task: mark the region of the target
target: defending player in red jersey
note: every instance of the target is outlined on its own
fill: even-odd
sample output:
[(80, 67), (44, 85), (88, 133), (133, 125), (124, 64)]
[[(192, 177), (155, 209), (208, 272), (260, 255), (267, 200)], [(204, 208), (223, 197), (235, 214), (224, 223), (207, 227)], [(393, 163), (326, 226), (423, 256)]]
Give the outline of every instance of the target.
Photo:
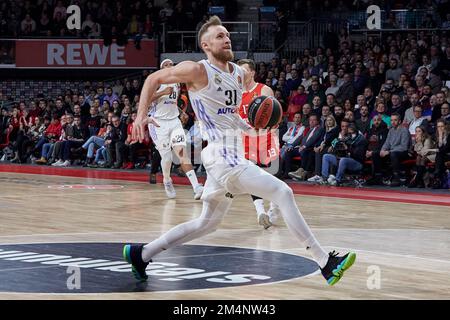
[[(243, 138), (245, 151), (245, 157), (259, 166), (265, 167), (269, 166), (271, 162), (279, 159), (279, 141), (276, 132), (272, 131), (265, 131), (261, 133), (253, 135), (244, 134)], [(255, 82), (254, 78), (256, 65), (254, 61), (249, 59), (240, 59), (237, 64), (253, 75), (245, 85), (248, 91), (243, 91), (242, 101), (238, 111), (242, 119), (248, 122), (248, 107), (254, 98), (260, 96), (274, 96), (273, 90), (265, 84)], [(263, 199), (253, 195), (252, 197), (257, 213), (258, 223), (266, 229), (270, 227), (275, 222), (279, 215), (279, 209), (274, 203), (270, 203), (270, 210), (266, 213)]]

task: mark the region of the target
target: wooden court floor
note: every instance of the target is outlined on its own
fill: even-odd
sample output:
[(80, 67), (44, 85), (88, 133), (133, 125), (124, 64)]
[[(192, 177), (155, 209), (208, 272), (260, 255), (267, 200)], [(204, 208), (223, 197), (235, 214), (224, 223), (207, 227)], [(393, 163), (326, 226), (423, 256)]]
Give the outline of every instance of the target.
[[(450, 299), (450, 208), (446, 206), (399, 203), (380, 201), (345, 199), (297, 195), (296, 200), (302, 213), (320, 242), (328, 250), (343, 252), (351, 249), (357, 253), (357, 260), (352, 268), (336, 286), (330, 288), (317, 272), (272, 283), (200, 289), (160, 290), (121, 292), (77, 293), (39, 292), (15, 292), (13, 284), (8, 290), (0, 290), (0, 299), (364, 299)], [(162, 186), (136, 182), (10, 173), (0, 173), (0, 246), (20, 244), (53, 243), (109, 243), (148, 242), (177, 224), (198, 216), (201, 211), (201, 202), (193, 200), (192, 189), (187, 186), (176, 186), (177, 199), (167, 200)], [(194, 241), (190, 244), (222, 247), (226, 246), (238, 248), (284, 253), (308, 258), (307, 253), (291, 235), (283, 222), (264, 231), (256, 222), (256, 215), (249, 195), (242, 195), (235, 198), (230, 212), (216, 232)], [(50, 285), (51, 279), (39, 276), (40, 266), (30, 266), (28, 270), (21, 270), (22, 274), (36, 272), (36, 276), (31, 280), (37, 287)], [(82, 189), (86, 185), (118, 185), (117, 189)], [(76, 188), (61, 188), (62, 185), (84, 185)], [(131, 282), (130, 274), (125, 280), (118, 280), (117, 287), (124, 281)], [(0, 279), (2, 272), (11, 271), (11, 267), (2, 269), (0, 264)], [(283, 266), (295, 271), (296, 265)], [(9, 260), (9, 266), (14, 266), (14, 261)], [(264, 260), (257, 262), (264, 266)]]

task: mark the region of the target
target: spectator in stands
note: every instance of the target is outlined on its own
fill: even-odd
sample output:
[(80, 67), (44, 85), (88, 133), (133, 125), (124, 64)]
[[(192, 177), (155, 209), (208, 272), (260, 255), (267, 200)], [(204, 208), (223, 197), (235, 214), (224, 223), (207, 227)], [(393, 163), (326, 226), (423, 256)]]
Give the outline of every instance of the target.
[[(319, 183), (326, 181), (331, 185), (341, 185), (345, 173), (349, 171), (352, 172), (356, 172), (362, 170), (363, 165), (367, 148), (367, 141), (361, 133), (359, 133), (354, 124), (352, 124), (346, 121), (342, 121), (341, 126), (341, 131), (338, 136), (331, 144), (331, 153), (327, 153), (323, 155), (322, 177), (316, 181)], [(331, 165), (338, 166), (336, 176), (329, 174)]]
[[(124, 160), (125, 160), (123, 164), (122, 169), (134, 169), (137, 162), (137, 151), (144, 148), (148, 150), (150, 142), (150, 138), (148, 134), (145, 135), (146, 139), (142, 143), (138, 141), (132, 139), (133, 123), (137, 116), (137, 112), (132, 112), (129, 123), (127, 127), (127, 137), (125, 141), (125, 145), (122, 152), (122, 156)], [(148, 151), (145, 154), (146, 159), (143, 163), (144, 167), (148, 160)], [(129, 161), (125, 161), (128, 157)], [(182, 114), (186, 115), (185, 113)]]
[(397, 59), (393, 58), (391, 58), (389, 62), (389, 67), (390, 67), (386, 72), (385, 78), (386, 80), (391, 79), (393, 79), (396, 84), (398, 84), (400, 77), (400, 76), (402, 73), (402, 69), (398, 66), (398, 62)]
[(333, 115), (336, 121), (338, 127), (340, 127), (340, 124), (343, 119), (344, 119), (345, 115), (345, 113), (343, 107), (340, 105), (336, 105), (334, 108), (334, 110)]
[[(284, 172), (290, 174), (294, 174), (305, 179), (314, 171), (315, 153), (314, 148), (320, 145), (325, 132), (324, 128), (320, 127), (319, 117), (315, 114), (311, 114), (309, 117), (309, 125), (308, 132), (304, 131), (303, 135), (293, 142), (294, 147), (286, 152), (286, 156), (282, 160), (282, 164), (284, 167)], [(300, 167), (296, 172), (291, 172), (293, 158), (300, 155), (301, 159)]]
[(382, 161), (389, 158), (390, 159), (393, 173), (393, 177), (390, 186), (400, 186), (400, 173), (402, 170), (401, 162), (408, 158), (408, 153), (411, 143), (411, 138), (407, 129), (401, 125), (401, 120), (400, 115), (394, 113), (391, 117), (392, 126), (388, 133), (386, 140), (379, 153), (375, 152), (372, 152), (373, 166), (372, 170), (373, 172), (373, 178), (366, 182), (370, 185), (381, 184), (381, 171)]
[(343, 83), (336, 94), (336, 99), (338, 103), (342, 103), (347, 99), (353, 99), (354, 94), (354, 90), (352, 84), (352, 79), (350, 74), (346, 73), (344, 76), (344, 81)]
[(425, 165), (430, 161), (434, 162), (436, 154), (434, 147), (434, 142), (428, 134), (426, 128), (422, 126), (415, 127), (415, 138), (414, 151), (416, 155), (416, 167), (417, 173), (408, 186), (410, 188), (425, 188), (424, 177), (426, 168)]
[[(338, 137), (339, 133), (339, 129), (333, 116), (329, 115), (326, 119), (325, 126), (324, 124), (325, 131), (324, 136), (319, 146), (314, 147), (315, 157), (314, 176), (308, 179), (309, 182), (317, 182), (321, 179), (322, 165), (323, 155), (328, 152), (328, 148), (329, 149), (333, 140)], [(290, 176), (299, 179), (303, 178), (295, 173), (291, 173)]]
[(436, 94), (436, 98), (437, 102), (435, 106), (432, 111), (432, 117), (431, 122), (436, 122), (442, 116), (441, 113), (441, 108), (444, 103), (447, 102), (444, 92), (439, 92)]
[(408, 125), (415, 119), (414, 114), (414, 109), (416, 106), (420, 106), (419, 103), (419, 96), (417, 93), (413, 93), (415, 94), (412, 94), (409, 100), (411, 107), (407, 108), (405, 112), (404, 120), (405, 126), (406, 124)]
[(59, 139), (63, 131), (63, 127), (66, 123), (66, 117), (64, 114), (61, 118), (61, 121), (55, 116), (49, 126), (46, 130), (44, 135), (38, 142), (35, 148), (37, 150), (42, 148), (40, 160), (36, 160), (36, 164), (47, 164), (48, 160), (52, 156), (54, 145)]
[[(311, 76), (308, 70), (306, 68), (303, 72), (303, 78), (301, 84), (304, 88), (308, 88), (311, 86), (311, 82), (312, 82)], [(292, 76), (290, 72), (288, 78), (288, 72), (286, 75), (286, 80), (291, 79), (292, 79)]]
[(93, 106), (90, 109), (90, 117), (87, 118), (85, 124), (87, 128), (89, 133), (89, 137), (92, 136), (96, 135), (101, 125), (101, 118), (102, 118), (99, 114), (98, 109)]
[(30, 14), (26, 14), (24, 19), (22, 20), (21, 25), (21, 31), (22, 35), (29, 36), (33, 35), (36, 31), (37, 26), (35, 20), (33, 19), (32, 18)]
[(303, 133), (305, 129), (305, 127), (302, 123), (301, 119), (302, 115), (299, 111), (294, 115), (292, 124), (286, 132), (282, 137), (282, 141), (285, 146), (287, 146), (283, 149), (286, 149), (293, 146), (293, 142), (299, 138)]
[(121, 122), (119, 116), (114, 116), (112, 119), (113, 126), (110, 137), (105, 140), (105, 144), (109, 151), (111, 155), (115, 155), (115, 159), (114, 168), (117, 169), (122, 167), (123, 163), (123, 158), (122, 156), (126, 138), (127, 138), (126, 125), (125, 123)]
[(290, 97), (289, 101), (288, 114), (289, 114), (288, 121), (291, 122), (293, 121), (293, 116), (294, 118), (295, 113), (301, 111), (303, 105), (306, 103), (307, 99), (307, 94), (305, 93), (305, 89), (301, 84), (297, 89), (295, 93)]
[(330, 94), (336, 95), (339, 89), (339, 87), (337, 84), (337, 76), (335, 75), (331, 75), (330, 78), (330, 86), (326, 89), (325, 94), (328, 96)]
[(435, 169), (433, 175), (433, 183), (432, 185), (434, 189), (440, 189), (444, 184), (446, 163), (450, 160), (450, 131), (448, 127), (443, 119), (439, 119), (436, 123), (436, 132), (434, 138), (436, 142), (437, 151), (436, 156)]
[(416, 131), (416, 128), (420, 126), (424, 127), (427, 131), (429, 131), (428, 124), (428, 120), (422, 114), (422, 108), (421, 106), (417, 106), (415, 107), (414, 108), (414, 118), (409, 124), (409, 133), (414, 136)]
[(111, 87), (107, 87), (106, 90), (106, 95), (103, 99), (103, 101), (108, 101), (110, 106), (113, 104), (114, 100), (119, 100), (119, 97), (114, 93), (112, 88)]
[(9, 127), (10, 117), (8, 113), (8, 108), (4, 107), (1, 108), (0, 123), (0, 141), (3, 141), (3, 135), (7, 134), (6, 133), (6, 131)]
[(367, 86), (370, 87), (373, 92), (379, 92), (382, 84), (384, 82), (384, 78), (382, 79), (376, 67), (370, 67), (369, 70), (369, 75), (367, 81)]
[(449, 103), (443, 103), (441, 107), (441, 119), (443, 119), (445, 121), (446, 125), (450, 125), (450, 108)]
[[(375, 115), (380, 115), (382, 119), (386, 124), (389, 128), (391, 125), (391, 116), (388, 115), (386, 111), (386, 106), (384, 102), (380, 100), (377, 104), (375, 109), (370, 116), (370, 117), (372, 120)], [(373, 122), (374, 121), (371, 121), (371, 126)]]
[(321, 106), (322, 108), (321, 98), (319, 96), (315, 96), (312, 101), (312, 107), (311, 111), (312, 113), (317, 115), (320, 119), (321, 115)]
[(368, 106), (364, 105), (359, 109), (360, 118), (355, 121), (355, 125), (358, 131), (359, 130), (365, 137), (370, 128), (370, 124), (369, 111)]
[(320, 101), (325, 101), (326, 99), (325, 93), (324, 92), (321, 88), (318, 80), (313, 80), (309, 89), (308, 90), (308, 98), (307, 100), (310, 105), (312, 103), (314, 98), (317, 96), (320, 98)]
[[(60, 166), (65, 167), (70, 166), (71, 162), (70, 161), (72, 153), (72, 149), (76, 149), (80, 147), (83, 143), (86, 137), (86, 131), (82, 128), (81, 123), (81, 119), (78, 115), (77, 117), (73, 117), (73, 123), (68, 125), (70, 128), (66, 133), (65, 139), (62, 143), (59, 157), (59, 161), (53, 164), (55, 166)], [(69, 118), (73, 116), (68, 116)]]

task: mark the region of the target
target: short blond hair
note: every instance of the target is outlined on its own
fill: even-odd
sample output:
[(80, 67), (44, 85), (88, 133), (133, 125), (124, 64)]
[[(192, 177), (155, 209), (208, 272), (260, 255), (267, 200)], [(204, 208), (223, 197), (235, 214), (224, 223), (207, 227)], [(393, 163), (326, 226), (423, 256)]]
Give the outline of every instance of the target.
[(222, 22), (220, 18), (218, 16), (214, 15), (215, 16), (211, 16), (201, 27), (198, 32), (198, 44), (201, 49), (201, 40), (204, 34), (208, 31), (209, 27), (214, 26), (222, 26)]

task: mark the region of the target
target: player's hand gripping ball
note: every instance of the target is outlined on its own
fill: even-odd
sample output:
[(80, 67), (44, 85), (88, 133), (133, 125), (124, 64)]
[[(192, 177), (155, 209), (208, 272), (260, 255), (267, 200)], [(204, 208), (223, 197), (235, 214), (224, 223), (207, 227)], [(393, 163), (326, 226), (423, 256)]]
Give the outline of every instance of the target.
[(276, 127), (280, 123), (282, 119), (283, 112), (282, 107), (279, 101), (275, 98), (271, 96), (260, 96), (254, 98), (250, 104), (248, 110), (248, 120), (251, 126), (252, 126), (256, 129), (268, 129)]

